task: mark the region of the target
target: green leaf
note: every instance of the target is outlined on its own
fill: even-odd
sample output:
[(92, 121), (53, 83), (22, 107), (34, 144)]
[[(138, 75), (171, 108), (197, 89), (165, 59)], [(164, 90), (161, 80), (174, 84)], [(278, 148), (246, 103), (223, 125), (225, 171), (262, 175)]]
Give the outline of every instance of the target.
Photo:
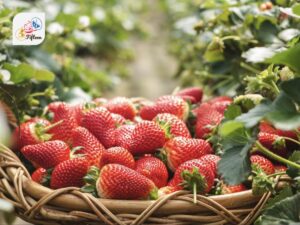
[(298, 72), (300, 72), (300, 64), (298, 58), (299, 60), (300, 50), (300, 44), (296, 44), (293, 48), (290, 48), (284, 51), (280, 52), (276, 54), (271, 58), (266, 60), (267, 63), (280, 64), (282, 64), (288, 66), (292, 69)]
[(293, 194), (292, 190), (290, 186), (287, 186), (283, 188), (279, 193), (280, 194), (278, 194), (272, 198), (269, 199), (264, 208), (266, 209), (272, 207), (275, 203), (279, 202), (284, 199), (293, 195)]
[(223, 42), (220, 38), (217, 37), (216, 36), (208, 46), (204, 54), (204, 59), (208, 62), (214, 62), (223, 61), (224, 59), (223, 51), (224, 47), (224, 43)]
[(36, 70), (33, 76), (33, 78), (37, 80), (38, 81), (47, 81), (51, 82), (54, 81), (55, 77), (55, 75), (51, 72), (47, 70), (39, 69), (40, 70)]
[(263, 214), (255, 223), (257, 225), (271, 225), (269, 224), (276, 225), (294, 225), (299, 224), (300, 220), (299, 214), (300, 212), (300, 193), (296, 194), (296, 195), (286, 198), (283, 200), (274, 204), (274, 205), (266, 210)]
[(292, 12), (297, 15), (300, 16), (300, 4), (297, 4), (292, 7)]
[(249, 175), (251, 171), (251, 167), (249, 157), (249, 151), (254, 143), (254, 139), (249, 136), (248, 132), (244, 126), (243, 123), (235, 121), (228, 121), (221, 125), (219, 129), (219, 134), (221, 137), (221, 143), (224, 149), (224, 153), (221, 159), (218, 164), (218, 172), (225, 182), (231, 185), (238, 184), (246, 180)]
[(236, 118), (237, 121), (242, 122), (244, 123), (246, 128), (250, 128), (253, 127), (258, 124), (261, 119), (268, 113), (272, 110), (270, 101), (262, 101), (262, 103), (254, 108), (252, 109), (248, 112)]
[[(300, 170), (293, 167), (288, 166), (287, 173), (290, 177), (294, 178), (300, 176)], [(300, 164), (300, 151), (294, 151), (290, 157), (289, 158), (290, 161), (295, 162), (299, 164)]]
[(292, 99), (299, 104), (300, 104), (300, 93), (299, 89), (300, 85), (300, 78), (294, 78), (296, 79), (286, 81), (281, 84), (281, 87), (284, 92)]
[(228, 106), (224, 113), (224, 116), (226, 120), (232, 120), (241, 115), (242, 114), (241, 107), (237, 105), (233, 104), (232, 104)]

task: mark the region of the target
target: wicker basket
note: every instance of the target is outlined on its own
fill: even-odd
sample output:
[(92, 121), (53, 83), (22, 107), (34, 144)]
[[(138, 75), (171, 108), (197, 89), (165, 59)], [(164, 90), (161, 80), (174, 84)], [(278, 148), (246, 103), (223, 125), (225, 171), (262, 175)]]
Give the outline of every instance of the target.
[(190, 192), (184, 191), (179, 191), (161, 198), (155, 201), (137, 200), (113, 200), (96, 198), (89, 194), (81, 192), (79, 188), (72, 187), (55, 190), (50, 189), (32, 181), (29, 173), (20, 160), (14, 153), (14, 152), (0, 143), (0, 197), (12, 203), (15, 207), (16, 212), (19, 217), (29, 222), (36, 224), (101, 224), (134, 225), (144, 224), (171, 225), (206, 224), (212, 225), (231, 224), (238, 224), (243, 225), (252, 224), (259, 214), (261, 210), (271, 194), (267, 193), (259, 197), (253, 196), (251, 190), (232, 194), (206, 197), (198, 194), (196, 204), (193, 203), (193, 196)]

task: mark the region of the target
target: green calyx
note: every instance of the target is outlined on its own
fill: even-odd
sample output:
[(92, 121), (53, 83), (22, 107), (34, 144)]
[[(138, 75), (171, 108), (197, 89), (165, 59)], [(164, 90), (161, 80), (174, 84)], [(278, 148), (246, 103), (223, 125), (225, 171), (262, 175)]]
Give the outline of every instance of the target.
[(96, 184), (100, 174), (100, 171), (98, 167), (92, 166), (91, 166), (87, 174), (86, 175), (83, 179), (85, 183), (85, 184), (81, 189), (81, 191), (88, 193), (90, 193), (97, 197), (97, 193)]
[(170, 123), (165, 121), (159, 120), (157, 118), (156, 122), (164, 132), (165, 133), (165, 137), (168, 139), (170, 139), (174, 136), (171, 133), (171, 128)]
[(57, 122), (45, 127), (44, 124), (40, 123), (36, 123), (34, 127), (34, 131), (36, 135), (39, 139), (43, 141), (47, 141), (51, 139), (52, 137), (52, 135), (47, 133), (49, 130), (59, 125), (64, 121), (62, 120), (61, 120)]
[(205, 193), (205, 191), (207, 187), (207, 183), (205, 177), (201, 175), (198, 168), (194, 167), (192, 171), (186, 170), (182, 171), (181, 176), (183, 180), (183, 182), (179, 185), (183, 186), (184, 189), (192, 191), (194, 195), (194, 202), (196, 205), (197, 199), (197, 195), (198, 193), (201, 194)]
[(150, 200), (154, 200), (158, 199), (158, 187), (157, 189), (156, 187), (152, 189), (149, 194), (149, 198)]
[(252, 190), (253, 194), (259, 196), (269, 191), (274, 192), (275, 190), (275, 184), (276, 186), (274, 179), (266, 174), (261, 168), (261, 167), (255, 164), (253, 164), (252, 167), (253, 179), (252, 186)]
[(279, 136), (279, 137), (276, 138), (276, 139), (272, 144), (274, 148), (279, 150), (286, 147), (286, 142), (284, 138)]

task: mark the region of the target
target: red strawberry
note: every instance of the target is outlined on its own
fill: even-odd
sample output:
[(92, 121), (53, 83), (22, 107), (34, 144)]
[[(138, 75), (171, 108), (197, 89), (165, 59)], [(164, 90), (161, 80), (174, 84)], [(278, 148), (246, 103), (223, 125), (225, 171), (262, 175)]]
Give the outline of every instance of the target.
[(181, 190), (183, 189), (177, 186), (163, 186), (165, 187), (161, 187), (158, 191), (158, 196), (159, 198), (166, 195), (170, 194), (179, 190)]
[(164, 146), (163, 150), (166, 155), (169, 168), (173, 171), (177, 169), (179, 165), (189, 160), (199, 158), (204, 155), (212, 153), (212, 149), (210, 145), (207, 141), (200, 139), (195, 139), (180, 137), (175, 137), (167, 142)]
[(156, 123), (162, 127), (169, 126), (170, 131), (169, 133), (171, 134), (166, 134), (167, 138), (168, 136), (175, 137), (180, 136), (188, 138), (191, 138), (191, 135), (185, 123), (176, 116), (168, 113), (161, 113), (163, 114), (159, 114), (152, 120)]
[(55, 123), (62, 120), (61, 124), (49, 130), (49, 132), (53, 135), (51, 140), (61, 140), (69, 144), (73, 143), (72, 142), (72, 133), (73, 129), (77, 127), (78, 125), (73, 111), (71, 106), (70, 106), (65, 103), (60, 102), (56, 102), (48, 105), (48, 110), (55, 114), (54, 115), (52, 122)]
[(99, 107), (92, 109), (85, 113), (82, 120), (82, 126), (86, 128), (107, 148), (114, 146), (115, 142), (115, 138), (113, 134), (113, 130), (115, 129), (115, 123), (113, 118), (111, 114), (106, 108), (102, 107)]
[(40, 184), (46, 184), (48, 181), (49, 183), (50, 177), (46, 169), (42, 168), (39, 168), (37, 169), (33, 172), (31, 176), (32, 180)]
[(69, 159), (70, 157), (70, 150), (67, 144), (62, 141), (57, 140), (55, 141), (50, 141), (38, 144), (32, 145), (28, 145), (22, 148), (21, 151), (24, 156), (37, 167), (42, 167), (46, 169), (51, 168), (64, 161)]
[(78, 104), (70, 106), (71, 107), (76, 121), (79, 126), (81, 124), (81, 122), (84, 112), (85, 107), (84, 104)]
[(134, 105), (131, 101), (130, 99), (123, 97), (116, 97), (106, 103), (105, 106), (111, 113), (113, 113), (121, 115), (126, 119), (133, 120), (136, 114), (136, 110)]
[(157, 114), (162, 113), (169, 113), (177, 116), (179, 119), (186, 120), (188, 116), (189, 112), (189, 107), (188, 103), (178, 96), (163, 96), (159, 98), (158, 98), (154, 104), (145, 106), (140, 110), (140, 115), (142, 119), (147, 120), (152, 120)]
[(114, 135), (115, 135), (116, 145), (116, 146), (120, 146), (124, 148), (129, 149), (130, 145), (131, 137), (133, 131), (135, 127), (135, 125), (126, 125), (128, 124), (120, 126), (116, 129)]
[(162, 161), (157, 158), (150, 156), (144, 156), (136, 161), (136, 166), (135, 170), (146, 177), (153, 181), (155, 185), (159, 188), (164, 187), (167, 183), (168, 177), (168, 173), (167, 169), (165, 165)]
[(89, 165), (88, 161), (84, 158), (76, 158), (68, 160), (62, 162), (55, 167), (52, 173), (51, 177), (50, 188), (55, 189), (67, 187), (80, 187), (84, 185), (84, 181), (83, 179), (85, 175), (86, 175), (88, 171)]
[(31, 120), (21, 124), (20, 126), (16, 128), (13, 134), (13, 142), (16, 149), (16, 150), (20, 150), (23, 146), (41, 143), (50, 139), (52, 137), (46, 132), (50, 129), (48, 129), (51, 124), (49, 121), (41, 118), (36, 118), (33, 120)]
[(221, 101), (212, 103), (211, 106), (220, 113), (223, 114), (224, 114), (224, 113), (227, 108), (232, 102), (232, 100), (228, 101), (230, 100), (226, 101)]
[(183, 96), (180, 96), (183, 100), (191, 104), (196, 104), (197, 102), (195, 98), (191, 96), (185, 95), (181, 95)]
[(118, 114), (112, 113), (111, 114), (111, 115), (114, 121), (116, 127), (118, 127), (125, 124), (126, 123), (126, 119), (122, 116)]
[(233, 185), (227, 185), (223, 183), (221, 186), (221, 194), (228, 194), (240, 192), (245, 191), (246, 189), (245, 185), (241, 184)]
[(80, 150), (76, 151), (75, 155), (78, 154), (84, 154), (88, 160), (91, 166), (93, 165), (98, 166), (100, 160), (105, 151), (105, 150), (104, 146), (100, 143), (96, 137), (89, 132), (86, 128), (82, 127), (78, 127), (74, 130), (73, 135), (73, 147), (82, 147)]
[(275, 134), (259, 132), (258, 137), (259, 142), (265, 147), (267, 148), (273, 152), (284, 157), (286, 157), (288, 153), (286, 148), (286, 144), (285, 139)]
[(251, 157), (250, 155), (250, 160), (252, 165), (256, 165), (262, 169), (267, 175), (273, 174), (275, 171), (274, 166), (271, 161), (262, 156), (258, 155), (252, 155)]
[(178, 167), (175, 172), (173, 179), (174, 179), (173, 184), (175, 186), (181, 186), (189, 190), (196, 190), (193, 188), (196, 188), (197, 192), (200, 193), (208, 193), (211, 189), (214, 183), (214, 177), (213, 172), (208, 164), (206, 164), (202, 161), (199, 159), (194, 159), (185, 162)]
[(219, 161), (221, 158), (219, 156), (211, 154), (206, 154), (208, 155), (205, 155), (199, 158), (202, 160), (202, 161), (206, 163), (211, 165), (212, 171), (213, 171), (215, 176), (217, 176), (217, 165)]
[(260, 132), (264, 133), (277, 134), (278, 134), (275, 128), (267, 122), (266, 121), (262, 121), (261, 123), (260, 121), (259, 128)]
[(129, 150), (132, 154), (137, 154), (154, 153), (157, 148), (160, 148), (164, 145), (165, 141), (165, 134), (164, 132), (158, 125), (151, 121), (144, 121), (137, 124), (136, 125), (132, 133), (131, 138)]
[(207, 138), (213, 131), (217, 125), (219, 125), (223, 118), (223, 115), (213, 108), (211, 105), (207, 104), (202, 104), (197, 110), (197, 118), (195, 131), (197, 139), (198, 138)]
[(215, 97), (207, 101), (208, 104), (213, 104), (217, 102), (228, 101), (232, 101), (232, 98), (228, 96), (217, 96), (219, 97)]
[(150, 197), (155, 198), (157, 197), (157, 189), (154, 183), (149, 179), (135, 171), (129, 168), (122, 165), (116, 164), (108, 164), (101, 169), (99, 178), (96, 185), (97, 189), (98, 195), (103, 198), (116, 199), (126, 199), (130, 200), (135, 199), (146, 199)]
[(135, 162), (134, 158), (130, 152), (126, 149), (121, 147), (113, 147), (106, 150), (101, 158), (99, 165), (99, 168), (102, 168), (104, 165), (109, 164), (113, 164), (111, 163), (123, 165), (129, 168), (134, 169), (135, 167)]
[(282, 165), (274, 165), (274, 168), (276, 173), (279, 172), (286, 172), (287, 168), (286, 166)]
[(186, 88), (179, 91), (176, 95), (179, 96), (189, 96), (193, 97), (196, 101), (195, 103), (197, 103), (201, 101), (202, 100), (203, 92), (201, 88), (195, 87), (188, 87), (190, 88)]

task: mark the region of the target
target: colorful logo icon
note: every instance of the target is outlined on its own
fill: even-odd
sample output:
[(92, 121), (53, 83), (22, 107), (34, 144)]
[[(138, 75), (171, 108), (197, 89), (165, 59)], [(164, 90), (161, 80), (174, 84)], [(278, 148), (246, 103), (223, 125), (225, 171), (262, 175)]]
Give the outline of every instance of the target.
[(37, 45), (43, 42), (43, 41), (45, 37), (45, 26), (44, 28), (45, 20), (45, 14), (43, 13), (19, 13), (14, 17), (13, 24), (13, 45)]

